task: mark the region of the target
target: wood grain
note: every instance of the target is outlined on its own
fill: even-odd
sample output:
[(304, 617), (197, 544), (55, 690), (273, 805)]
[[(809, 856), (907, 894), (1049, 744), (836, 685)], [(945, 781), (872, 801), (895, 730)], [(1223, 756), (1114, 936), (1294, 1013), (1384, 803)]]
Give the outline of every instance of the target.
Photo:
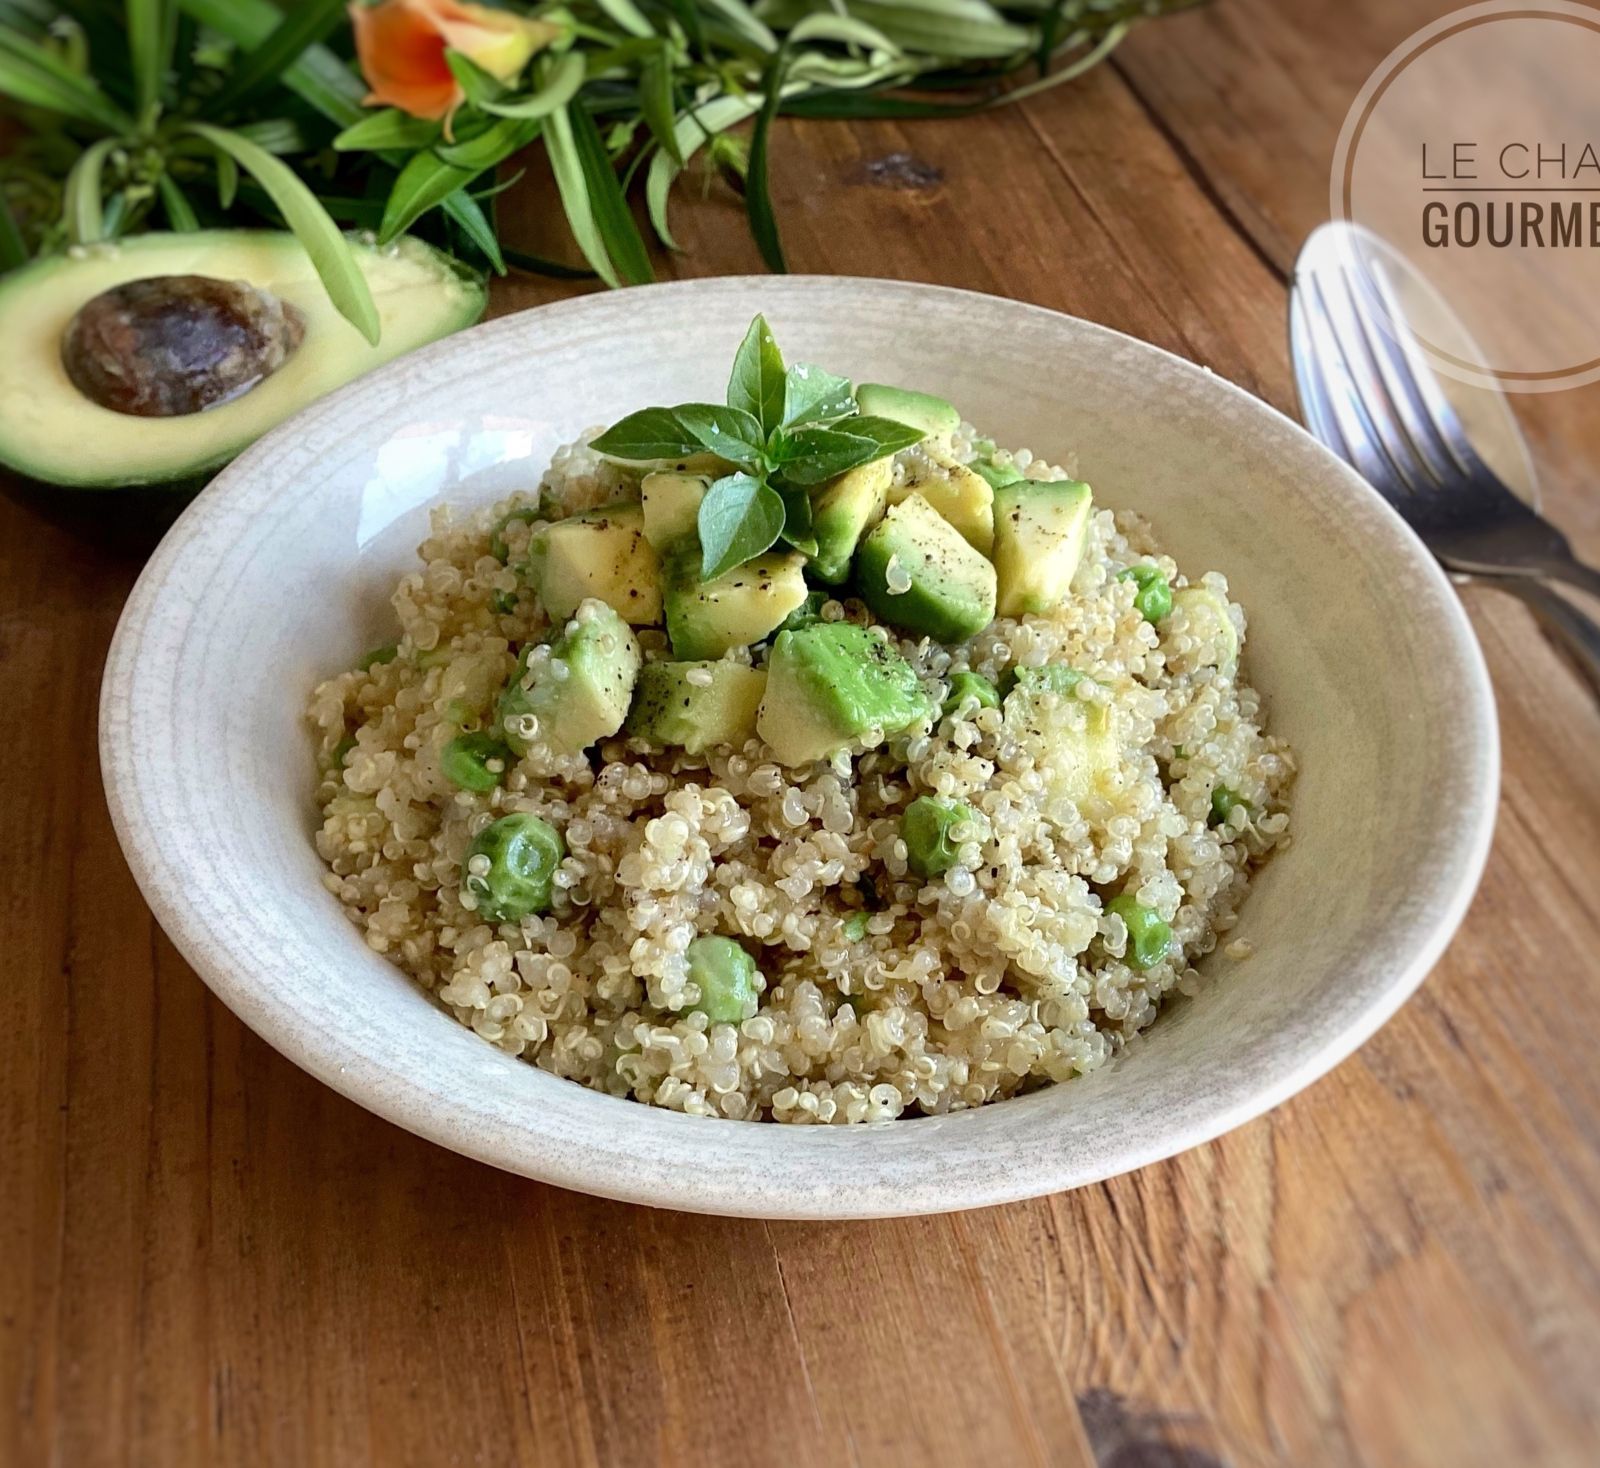
[[(1580, 1465), (1600, 1454), (1600, 1078), (1591, 1038), (1600, 1031), (1600, 718), (1515, 603), (1489, 592), (1467, 593), (1500, 696), (1506, 765), (1500, 828), (1483, 888), (1459, 938), (1418, 997), (1355, 1058), (1277, 1112), (1201, 1150), (1099, 1187), (973, 1215), (831, 1227), (692, 1218), (593, 1200), (492, 1172), (403, 1134), (322, 1088), (254, 1038), (211, 998), (154, 926), (116, 849), (97, 777), (95, 711), (99, 666), (138, 558), (83, 541), (9, 501), (0, 504), (0, 742), (10, 774), (0, 809), (4, 974), (11, 1010), (0, 1057), (0, 1464), (1117, 1464)], [(1234, 0), (1138, 33), (1109, 70), (1008, 111), (961, 123), (785, 125), (774, 170), (794, 268), (927, 279), (1035, 300), (1148, 337), (1292, 409), (1283, 326), (1285, 273), (1301, 236), (1321, 217), (1330, 144), (1349, 96), (1386, 49), (1443, 7), (1370, 1), (1295, 7)], [(1592, 389), (1520, 404), (1547, 478), (1548, 505), (1592, 555), (1600, 551), (1600, 504), (1585, 480), (1600, 451)], [(734, 199), (717, 191), (676, 211), (688, 255), (662, 263), (668, 274), (758, 269)], [(548, 205), (533, 183), (512, 196), (515, 228), (535, 241)], [(552, 284), (518, 276), (496, 287), (497, 311), (552, 298)]]

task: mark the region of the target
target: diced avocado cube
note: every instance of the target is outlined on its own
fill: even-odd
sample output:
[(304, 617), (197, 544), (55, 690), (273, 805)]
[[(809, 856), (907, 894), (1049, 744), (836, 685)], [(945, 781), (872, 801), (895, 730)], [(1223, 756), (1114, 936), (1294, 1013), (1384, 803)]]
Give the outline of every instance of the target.
[(994, 492), (995, 531), (993, 557), (998, 577), (998, 615), (1008, 617), (1047, 612), (1064, 601), (1083, 554), (1092, 504), (1090, 486), (1076, 481), (1045, 482), (1025, 480)]
[(758, 714), (757, 729), (781, 764), (793, 767), (826, 757), (874, 728), (891, 735), (931, 716), (931, 706), (911, 666), (875, 632), (847, 622), (820, 622), (778, 634), (769, 660), (767, 688)]
[(768, 552), (707, 583), (698, 581), (700, 550), (696, 539), (670, 558), (665, 575), (665, 617), (674, 653), (680, 659), (717, 659), (729, 650), (764, 640), (805, 600), (808, 593), (803, 574), (805, 558), (797, 553)]
[(630, 503), (607, 506), (560, 520), (538, 533), (531, 547), (526, 571), (552, 621), (559, 622), (571, 617), (583, 600), (594, 597), (613, 607), (631, 626), (659, 624), (662, 614), (659, 560), (645, 536), (642, 506)]
[(919, 495), (913, 495), (892, 508), (863, 541), (856, 555), (856, 581), (862, 598), (881, 619), (916, 635), (924, 635), (946, 643), (958, 643), (978, 633), (993, 620), (996, 602), (996, 572), (990, 561), (966, 542), (957, 530)]
[(536, 741), (561, 754), (577, 754), (599, 740), (618, 733), (627, 715), (641, 663), (641, 650), (633, 632), (609, 605), (593, 597), (582, 602), (560, 637), (554, 643), (526, 648), (498, 704), (498, 720), (505, 742), (520, 756)]
[(740, 746), (756, 735), (756, 717), (767, 681), (766, 671), (727, 661), (645, 662), (640, 672), (625, 727), (629, 734), (664, 746), (679, 746), (693, 754), (718, 745)]
[(930, 440), (948, 440), (961, 423), (960, 413), (948, 401), (933, 395), (880, 384), (862, 383), (855, 390), (856, 401), (862, 415), (887, 418), (922, 431)]
[(901, 481), (890, 488), (889, 501), (892, 506), (918, 493), (969, 542), (973, 548), (986, 556), (991, 553), (994, 536), (994, 491), (987, 481), (967, 467), (934, 450), (924, 449), (907, 454)]
[(850, 561), (863, 534), (884, 515), (894, 470), (893, 457), (886, 457), (855, 468), (822, 486), (812, 497), (812, 530), (819, 548), (808, 565), (813, 576), (829, 584), (838, 584), (848, 575)]
[(1208, 586), (1201, 585), (1182, 588), (1171, 592), (1172, 612), (1184, 611), (1191, 636), (1213, 639), (1215, 650), (1215, 664), (1225, 677), (1232, 677), (1237, 669), (1240, 646), (1238, 632), (1230, 613), (1228, 600)]
[(1102, 788), (1114, 775), (1121, 756), (1114, 707), (1077, 696), (1075, 691), (1088, 675), (1061, 664), (1016, 669), (1002, 706), (1009, 731), (1044, 754), (1041, 764), (1050, 792), (1080, 802)]
[(646, 475), (641, 486), (644, 536), (656, 552), (664, 554), (676, 541), (696, 533), (699, 507), (710, 481), (705, 476), (671, 471), (658, 471)]

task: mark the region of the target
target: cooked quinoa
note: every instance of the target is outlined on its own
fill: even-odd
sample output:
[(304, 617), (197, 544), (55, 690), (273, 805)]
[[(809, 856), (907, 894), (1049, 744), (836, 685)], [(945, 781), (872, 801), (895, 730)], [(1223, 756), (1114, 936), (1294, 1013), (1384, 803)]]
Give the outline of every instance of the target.
[[(791, 1122), (872, 1122), (974, 1107), (1098, 1069), (1154, 1020), (1166, 995), (1200, 990), (1200, 959), (1244, 960), (1250, 945), (1229, 938), (1253, 868), (1287, 842), (1291, 752), (1263, 729), (1262, 700), (1238, 670), (1247, 621), (1220, 573), (1178, 568), (1137, 513), (1095, 510), (1069, 597), (1051, 614), (999, 620), (955, 648), (888, 634), (939, 710), (963, 668), (999, 684), (1010, 669), (1065, 663), (1088, 676), (1026, 718), (970, 701), (890, 739), (866, 740), (806, 767), (782, 767), (759, 738), (695, 755), (617, 735), (578, 755), (553, 753), (536, 737), (486, 793), (457, 788), (441, 771), (440, 751), (464, 729), (488, 727), (521, 648), (551, 636), (552, 626), (513, 568), (544, 521), (640, 496), (640, 474), (589, 449), (597, 430), (559, 451), (538, 489), (464, 516), (437, 509), (416, 570), (392, 594), (401, 632), (393, 656), (320, 684), (309, 708), (320, 737), (317, 849), (329, 868), (325, 881), (374, 949), (399, 965), (450, 1014), (499, 1049), (594, 1089), (694, 1114)], [(565, 836), (549, 912), (512, 922), (484, 922), (462, 870), (473, 837), (511, 811), (538, 815)], [(711, 933), (737, 939), (755, 959), (765, 989), (741, 1023), (713, 1023), (697, 1008), (685, 950)], [(1086, 714), (1072, 700), (1109, 706), (1115, 766), (1093, 795), (1074, 800), (1052, 778), (1052, 752)], [(911, 873), (900, 820), (917, 796), (963, 802), (975, 816), (954, 826), (955, 865), (926, 882)], [(1143, 971), (1133, 963), (1128, 923), (1107, 904), (1126, 893), (1171, 927), (1171, 952)], [(1214, 597), (1176, 597), (1158, 628), (1135, 607), (1138, 584), (1118, 574), (1134, 564), (1157, 564), (1173, 588), (1208, 588)], [(1035, 481), (1071, 477), (1023, 452), (995, 455)], [(636, 628), (645, 662), (671, 657), (664, 631)], [(858, 600), (823, 605), (822, 620), (872, 621)], [(973, 431), (964, 425), (950, 448), (957, 460), (973, 456)], [(896, 476), (916, 471), (918, 449), (897, 456)], [(763, 665), (761, 645), (726, 656)], [(1222, 817), (1213, 798), (1219, 787), (1235, 797)], [(508, 563), (490, 552), (497, 526)]]

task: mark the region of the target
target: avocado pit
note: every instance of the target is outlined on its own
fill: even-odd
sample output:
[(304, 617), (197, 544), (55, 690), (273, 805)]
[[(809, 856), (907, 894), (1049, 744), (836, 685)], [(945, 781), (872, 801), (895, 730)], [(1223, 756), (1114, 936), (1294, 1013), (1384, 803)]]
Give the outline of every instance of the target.
[(272, 293), (243, 282), (198, 275), (162, 275), (126, 282), (92, 297), (74, 316), (62, 338), (62, 362), (71, 381), (88, 399), (114, 412), (143, 417), (170, 417), (196, 413), (238, 397), (278, 370), (300, 345), (306, 327), (301, 312)]

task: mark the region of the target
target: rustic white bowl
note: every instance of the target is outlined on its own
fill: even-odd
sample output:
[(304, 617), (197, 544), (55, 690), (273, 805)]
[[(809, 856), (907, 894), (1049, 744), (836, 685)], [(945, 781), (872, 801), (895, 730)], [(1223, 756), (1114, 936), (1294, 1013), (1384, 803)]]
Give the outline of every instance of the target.
[[(152, 558), (125, 610), (104, 678), (100, 750), (122, 849), (160, 922), (212, 989), (264, 1039), (346, 1096), (420, 1135), (506, 1169), (584, 1191), (676, 1208), (771, 1217), (875, 1216), (970, 1208), (1102, 1180), (1205, 1141), (1261, 1113), (1319, 1077), (1368, 1037), (1420, 983), (1463, 917), (1487, 854), (1498, 790), (1497, 724), (1485, 666), (1456, 596), (1421, 545), (1379, 497), (1295, 425), (1225, 380), (1103, 327), (1007, 300), (898, 282), (829, 278), (704, 280), (588, 297), (484, 324), (391, 364), (315, 405), (264, 438), (199, 496)], [(795, 1128), (697, 1119), (601, 1096), (500, 1053), (446, 1016), (363, 942), (324, 887), (313, 846), (312, 745), (300, 711), (312, 685), (391, 633), (387, 596), (440, 500), (470, 504), (535, 484), (553, 448), (586, 427), (647, 404), (719, 398), (735, 343), (759, 309), (792, 359), (941, 393), (998, 438), (1057, 459), (1073, 452), (1101, 502), (1146, 510), (1184, 566), (1224, 570), (1249, 615), (1248, 670), (1303, 765), (1293, 805), (1294, 844), (1260, 875), (1240, 925), (1255, 958), (1207, 965), (1215, 980), (1195, 1001), (1177, 1004), (1120, 1060), (1093, 1076), (980, 1110), (871, 1128)]]

